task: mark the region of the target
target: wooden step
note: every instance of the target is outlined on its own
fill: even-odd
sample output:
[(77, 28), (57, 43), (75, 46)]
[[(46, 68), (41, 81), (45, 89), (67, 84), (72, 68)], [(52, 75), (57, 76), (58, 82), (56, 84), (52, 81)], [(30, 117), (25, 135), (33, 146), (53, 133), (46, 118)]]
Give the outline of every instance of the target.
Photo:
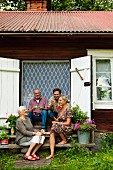
[[(34, 125), (34, 127), (32, 127), (36, 130), (39, 130), (40, 132), (41, 128), (41, 125)], [(50, 126), (46, 126), (46, 130), (49, 131), (50, 131), (51, 127)]]
[[(10, 135), (10, 139), (15, 139), (16, 137), (16, 135)], [(77, 134), (73, 134), (71, 135), (73, 138), (77, 138)], [(50, 137), (50, 135), (48, 134), (44, 134), (45, 137)]]
[[(12, 143), (10, 144), (15, 143), (16, 135), (10, 135), (9, 143)], [(71, 135), (73, 138), (77, 138), (77, 134), (73, 134)], [(44, 134), (45, 137), (48, 138), (50, 137), (50, 134)]]
[[(16, 135), (10, 135), (9, 144), (15, 144), (15, 141)], [(45, 141), (46, 141), (50, 142), (49, 141), (50, 134), (46, 134), (44, 135), (45, 137)], [(77, 139), (77, 134), (72, 134), (71, 136), (75, 139), (76, 137)]]
[[(16, 144), (10, 144), (6, 145), (0, 145), (0, 149), (14, 149), (27, 148), (27, 147), (20, 146)], [(64, 144), (62, 145), (56, 144), (55, 147), (60, 148), (64, 148), (73, 147), (71, 143), (66, 143), (68, 144)], [(88, 144), (80, 144), (80, 146), (84, 146), (90, 148), (95, 146), (95, 143), (90, 143)], [(41, 148), (45, 149), (43, 148), (49, 148), (50, 147), (49, 143), (44, 143)]]
[[(15, 141), (16, 135), (10, 135), (10, 137), (9, 144), (7, 145), (0, 145), (0, 149), (20, 149), (22, 150), (20, 151), (25, 150), (27, 151), (28, 145), (27, 147), (23, 146), (18, 146), (20, 145), (15, 144)], [(45, 140), (44, 144), (42, 145), (41, 149), (45, 149), (50, 147), (49, 140), (50, 134), (45, 134), (46, 139)], [(54, 146), (57, 148), (64, 148), (73, 147), (71, 143), (72, 142), (65, 144), (61, 145), (57, 144)], [(95, 144), (96, 143), (92, 142), (88, 144), (80, 144), (80, 146), (84, 146), (89, 149), (91, 150), (95, 145)], [(75, 139), (77, 138), (77, 134), (72, 134), (72, 138)]]
[[(29, 147), (18, 146), (20, 145), (15, 144), (15, 141), (16, 135), (10, 135), (9, 145), (0, 145), (0, 149), (25, 149), (26, 148), (27, 149)], [(46, 138), (44, 143), (42, 147), (41, 148), (45, 149), (50, 147), (49, 140), (50, 134), (45, 134), (45, 136)], [(56, 144), (55, 147), (58, 148), (64, 148), (73, 147), (71, 143), (72, 142), (62, 145)], [(79, 145), (84, 146), (88, 148), (93, 148), (95, 145), (94, 141), (93, 141), (88, 144), (81, 144)], [(77, 137), (77, 134), (73, 134), (71, 135), (73, 139), (77, 139), (78, 135)]]

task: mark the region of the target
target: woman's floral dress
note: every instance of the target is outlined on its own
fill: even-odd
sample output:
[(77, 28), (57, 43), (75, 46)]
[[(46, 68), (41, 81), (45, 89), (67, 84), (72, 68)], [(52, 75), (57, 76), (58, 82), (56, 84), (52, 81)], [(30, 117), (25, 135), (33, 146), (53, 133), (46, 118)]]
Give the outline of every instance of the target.
[[(53, 133), (54, 133), (58, 134), (63, 133), (66, 138), (70, 135), (72, 131), (71, 124), (69, 125), (71, 126), (62, 125), (64, 124), (58, 124), (56, 121), (56, 123), (52, 125), (51, 129), (50, 134)], [(58, 120), (58, 122), (66, 122), (67, 120), (67, 118), (71, 118), (72, 116), (72, 112), (70, 108), (67, 108), (65, 112), (61, 115), (60, 116), (60, 111), (57, 118)]]

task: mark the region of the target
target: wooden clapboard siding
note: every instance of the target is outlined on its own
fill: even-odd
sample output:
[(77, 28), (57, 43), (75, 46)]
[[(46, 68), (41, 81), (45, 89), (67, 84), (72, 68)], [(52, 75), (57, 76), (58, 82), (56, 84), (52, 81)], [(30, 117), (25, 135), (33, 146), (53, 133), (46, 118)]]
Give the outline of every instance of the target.
[(77, 39), (79, 38), (73, 38), (73, 39), (65, 37), (66, 38), (54, 38), (46, 37), (42, 38), (38, 37), (2, 37), (4, 38), (0, 38), (0, 56), (5, 57), (23, 59), (69, 59), (87, 55), (87, 49), (112, 49), (113, 47), (112, 45), (113, 41), (112, 39), (104, 38), (99, 39), (95, 38), (83, 38)]
[[(43, 40), (43, 42), (37, 40), (33, 41), (33, 39), (31, 42), (23, 40), (15, 43), (13, 39), (10, 44), (10, 41), (4, 42), (5, 43), (3, 47), (3, 42), (1, 45), (2, 47), (0, 50), (0, 52), (1, 56), (5, 57), (7, 56), (12, 58), (27, 59), (62, 59), (70, 59), (75, 57), (75, 49), (77, 54), (78, 53), (75, 47), (74, 48), (74, 44), (70, 45), (64, 41), (55, 42), (51, 40), (52, 41), (48, 40), (48, 41)], [(86, 51), (81, 49), (81, 51), (78, 55), (79, 57), (82, 53), (83, 56)], [(11, 45), (8, 45), (9, 44)]]
[(92, 116), (95, 120), (97, 127), (97, 129), (102, 130), (104, 130), (113, 131), (113, 110), (103, 109), (97, 109), (99, 110), (95, 110), (92, 112)]
[(19, 106), (19, 62), (18, 60), (8, 59), (0, 58), (0, 117), (6, 117), (6, 112), (14, 114), (17, 110), (17, 106)]

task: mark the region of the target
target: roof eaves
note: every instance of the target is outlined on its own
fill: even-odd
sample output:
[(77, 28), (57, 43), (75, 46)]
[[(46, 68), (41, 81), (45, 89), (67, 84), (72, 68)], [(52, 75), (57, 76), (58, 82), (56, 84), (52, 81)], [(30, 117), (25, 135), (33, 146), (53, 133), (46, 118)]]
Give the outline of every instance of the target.
[(92, 34), (105, 33), (113, 33), (113, 31), (88, 31), (90, 30), (86, 31), (88, 30), (82, 31), (77, 31), (79, 30), (75, 31), (68, 31), (70, 30), (66, 31), (60, 31), (62, 30), (58, 31), (53, 31), (55, 30), (49, 31), (37, 31), (36, 29), (34, 30), (28, 30), (30, 31), (20, 30), (22, 31), (19, 30), (15, 31), (17, 30), (13, 31), (9, 31), (1, 30), (0, 33), (7, 34), (13, 33), (11, 34), (15, 33), (14, 34), (18, 33), (23, 34), (23, 33), (26, 34), (30, 34), (28, 33), (32, 34), (36, 33), (34, 34), (44, 34), (42, 33), (46, 34), (50, 33), (48, 34), (63, 34), (61, 33), (66, 34), (64, 33), (68, 34), (66, 33), (70, 34), (74, 33), (73, 34), (83, 33), (87, 34), (91, 34), (94, 33)]

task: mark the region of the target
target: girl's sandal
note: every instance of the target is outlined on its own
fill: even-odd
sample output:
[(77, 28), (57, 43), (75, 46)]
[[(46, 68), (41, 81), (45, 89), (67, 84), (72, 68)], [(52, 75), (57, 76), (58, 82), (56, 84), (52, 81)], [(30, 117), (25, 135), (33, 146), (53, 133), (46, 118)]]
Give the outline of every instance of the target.
[(30, 156), (33, 156), (31, 157), (35, 158), (35, 160), (39, 160), (40, 158), (40, 157), (34, 154)]
[(31, 156), (24, 155), (24, 159), (27, 160), (31, 161), (35, 161), (36, 159)]

